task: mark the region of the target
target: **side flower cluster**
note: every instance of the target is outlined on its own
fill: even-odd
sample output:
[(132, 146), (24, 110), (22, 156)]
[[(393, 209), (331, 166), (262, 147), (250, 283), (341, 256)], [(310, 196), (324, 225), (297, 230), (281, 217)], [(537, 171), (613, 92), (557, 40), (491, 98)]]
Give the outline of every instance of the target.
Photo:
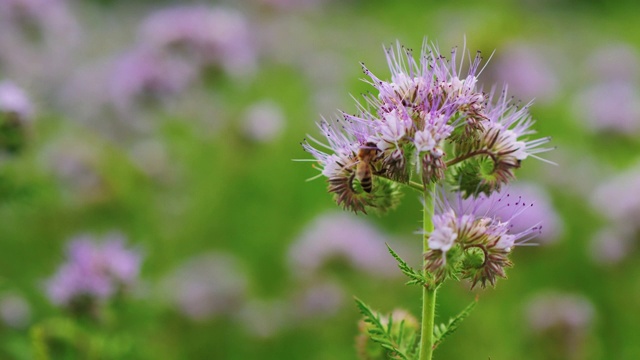
[(448, 179), (466, 196), (492, 193), (514, 178), (514, 172), (526, 158), (550, 149), (541, 147), (549, 138), (530, 139), (532, 120), (527, 106), (519, 107), (507, 95), (507, 91), (484, 93), (477, 83), (482, 59), (479, 52), (469, 65), (466, 74), (462, 74), (463, 61), (457, 61), (457, 48), (452, 50), (450, 60), (443, 56), (436, 47), (425, 43), (418, 59), (414, 58), (411, 50), (399, 46), (385, 50), (391, 73), (391, 81), (381, 80), (363, 65), (364, 72), (376, 92), (366, 95), (356, 114), (342, 113), (342, 119), (320, 121), (319, 127), (326, 141), (303, 141), (303, 148), (314, 156), (322, 175), (328, 179), (329, 189), (338, 204), (346, 209), (363, 212), (369, 207), (386, 210), (385, 205), (396, 204), (389, 199), (399, 195), (395, 187), (385, 184), (392, 183), (426, 185)]
[[(428, 236), (429, 250), (424, 254), (426, 267), (435, 277), (437, 284), (448, 278), (462, 278), (470, 280), (472, 288), (479, 285), (484, 288), (488, 284), (494, 287), (498, 277), (506, 278), (505, 269), (513, 265), (508, 257), (514, 247), (523, 244), (540, 233), (542, 228), (539, 224), (518, 232), (511, 232), (511, 220), (519, 215), (533, 204), (523, 202), (520, 198), (513, 202), (509, 202), (509, 194), (493, 200), (482, 195), (476, 198), (463, 199), (460, 195), (453, 203), (443, 197), (437, 201), (437, 209), (432, 218), (434, 229)], [(510, 218), (505, 219), (486, 215), (495, 212), (501, 207), (513, 207)]]
[(73, 239), (68, 243), (66, 251), (67, 260), (46, 283), (47, 294), (52, 302), (57, 305), (62, 305), (74, 309), (107, 300), (122, 291), (134, 285), (138, 278), (142, 259), (141, 254), (137, 251), (126, 248), (122, 236), (115, 234), (107, 235), (103, 242), (98, 243), (88, 236), (81, 236)]

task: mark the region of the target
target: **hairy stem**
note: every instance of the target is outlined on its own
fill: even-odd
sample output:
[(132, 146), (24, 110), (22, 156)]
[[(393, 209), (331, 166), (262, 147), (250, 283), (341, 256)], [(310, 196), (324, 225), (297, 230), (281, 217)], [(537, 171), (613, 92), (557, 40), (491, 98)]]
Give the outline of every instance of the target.
[[(423, 286), (423, 294), (421, 336), (419, 351), (419, 360), (431, 360), (433, 351), (434, 340), (433, 335), (437, 286)], [(423, 222), (424, 235), (423, 236), (423, 252), (425, 253), (429, 250), (428, 241), (428, 236), (433, 230), (432, 216), (434, 211), (435, 189), (435, 184), (425, 186), (423, 193), (424, 197)], [(424, 273), (425, 277), (429, 276), (425, 266)]]
[(407, 185), (413, 189), (417, 190), (421, 192), (423, 192), (425, 191), (425, 187), (423, 185), (413, 181), (409, 181)]
[(492, 157), (493, 158), (495, 157), (489, 150), (485, 149), (481, 149), (479, 150), (473, 151), (450, 160), (446, 162), (446, 166), (449, 167), (463, 161), (468, 159), (474, 156), (483, 155), (488, 155)]
[[(425, 187), (421, 184), (417, 182), (409, 180), (407, 183), (399, 182), (400, 184), (405, 185), (414, 190), (418, 191), (422, 194), (425, 190)], [(393, 181), (397, 181), (381, 174), (377, 176)]]

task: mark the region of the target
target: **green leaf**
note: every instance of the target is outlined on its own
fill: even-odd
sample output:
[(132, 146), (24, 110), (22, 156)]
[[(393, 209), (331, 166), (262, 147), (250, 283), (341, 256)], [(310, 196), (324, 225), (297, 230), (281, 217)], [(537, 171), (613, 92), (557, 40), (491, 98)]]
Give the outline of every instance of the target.
[(405, 284), (409, 285), (416, 284), (424, 286), (429, 286), (432, 284), (432, 280), (421, 273), (416, 271), (412, 268), (386, 243), (388, 250), (398, 263), (398, 265), (403, 274), (404, 274), (411, 279)]
[(457, 315), (453, 318), (451, 318), (447, 324), (442, 323), (434, 326), (434, 342), (433, 349), (437, 348), (438, 345), (447, 337), (456, 331), (460, 324), (471, 312), (477, 303), (477, 299), (472, 302), (466, 307)]
[(356, 303), (359, 310), (364, 317), (364, 321), (371, 325), (368, 329), (368, 334), (371, 340), (375, 342), (388, 351), (387, 356), (392, 359), (410, 360), (414, 360), (416, 356), (415, 348), (417, 337), (412, 335), (409, 341), (405, 341), (404, 326), (404, 320), (401, 321), (397, 329), (394, 329), (394, 323), (391, 315), (387, 321), (383, 321), (379, 313), (375, 312), (367, 305), (356, 297), (355, 299)]
[(39, 360), (50, 360), (50, 358), (47, 343), (46, 345), (45, 332), (42, 325), (35, 325), (30, 329), (29, 333), (31, 340), (33, 352), (34, 359)]

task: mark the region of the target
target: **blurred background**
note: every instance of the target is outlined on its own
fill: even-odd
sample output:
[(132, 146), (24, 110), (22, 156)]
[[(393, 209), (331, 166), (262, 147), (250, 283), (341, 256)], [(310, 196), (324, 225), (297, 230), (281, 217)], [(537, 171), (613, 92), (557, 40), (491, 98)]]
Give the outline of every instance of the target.
[(486, 85), (509, 83), (509, 92), (525, 103), (535, 98), (531, 111), (540, 135), (551, 135), (556, 150), (544, 155), (558, 167), (528, 158), (510, 191), (535, 204), (522, 220), (544, 221), (537, 247), (517, 248), (513, 255), (514, 267), (495, 289), (468, 291), (468, 284), (447, 283), (439, 293), (437, 317), (444, 322), (478, 296), (480, 301), (474, 312), (436, 352), (436, 359), (639, 359), (640, 256), (637, 249), (640, 230), (640, 28), (636, 19), (640, 6), (631, 1), (458, 0), (426, 4), (422, 1), (253, 0), (216, 2), (95, 0), (0, 0), (0, 359), (355, 359), (359, 315), (352, 299), (356, 296), (385, 314), (399, 307), (419, 316), (420, 288), (408, 286), (383, 246), (387, 241), (415, 267), (420, 264), (420, 201), (409, 191), (398, 210), (382, 217), (355, 215), (341, 211), (326, 192), (324, 180), (304, 181), (318, 173), (308, 164), (291, 160), (310, 157), (298, 145), (306, 135), (317, 135), (316, 120), (357, 109), (351, 97), (373, 89), (364, 83), (359, 61), (385, 80), (389, 75), (382, 47), (397, 42), (419, 50), (424, 38), (437, 43), (445, 56), (453, 46), (481, 52), (489, 62), (479, 79)]

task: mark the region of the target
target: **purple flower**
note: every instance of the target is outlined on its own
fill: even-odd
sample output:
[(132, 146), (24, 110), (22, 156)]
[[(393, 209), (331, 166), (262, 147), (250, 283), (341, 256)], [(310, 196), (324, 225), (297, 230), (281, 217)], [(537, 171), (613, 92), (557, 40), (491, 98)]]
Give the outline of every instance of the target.
[(259, 338), (270, 338), (274, 336), (288, 325), (290, 320), (289, 316), (289, 308), (287, 303), (279, 299), (269, 300), (252, 299), (245, 303), (237, 315), (237, 319), (244, 327), (247, 332), (252, 335)]
[(622, 134), (635, 133), (640, 129), (640, 92), (637, 85), (626, 80), (608, 81), (595, 84), (591, 86), (587, 87), (576, 95), (573, 106), (574, 113), (577, 119), (584, 123), (593, 131), (608, 131)]
[(124, 244), (124, 236), (117, 234), (109, 234), (104, 237), (103, 241), (98, 244), (92, 236), (84, 235), (72, 239), (67, 246), (67, 260), (58, 270), (54, 276), (47, 281), (46, 288), (48, 297), (54, 304), (68, 306), (83, 297), (88, 297), (94, 300), (101, 301), (107, 300), (113, 296), (119, 291), (134, 285), (138, 278), (141, 262), (141, 255), (139, 251), (127, 249)]
[(330, 282), (314, 282), (309, 287), (305, 288), (292, 299), (293, 315), (294, 319), (325, 317), (334, 316), (343, 305), (345, 296), (343, 289), (337, 284)]
[(628, 226), (620, 224), (610, 228), (606, 228), (599, 231), (591, 238), (589, 246), (589, 253), (594, 262), (604, 265), (612, 265), (620, 262), (632, 252), (635, 246), (633, 232)]
[[(430, 249), (425, 254), (426, 266), (436, 277), (436, 281), (440, 282), (449, 276), (461, 276), (471, 281), (472, 288), (479, 284), (484, 288), (487, 283), (494, 286), (498, 277), (506, 277), (504, 270), (512, 265), (507, 256), (515, 246), (522, 245), (540, 233), (540, 225), (530, 223), (528, 227), (514, 232), (511, 222), (531, 206), (520, 199), (510, 200), (507, 194), (493, 199), (482, 195), (476, 198), (463, 199), (460, 194), (452, 202), (443, 195), (437, 198), (436, 211), (432, 218), (434, 230), (427, 235)], [(510, 216), (502, 218), (492, 215), (500, 212), (504, 208), (511, 208)]]
[(263, 101), (252, 105), (246, 111), (243, 121), (243, 126), (244, 134), (250, 139), (257, 142), (268, 142), (274, 139), (282, 132), (284, 125), (284, 116), (279, 106), (273, 102), (269, 101)]
[[(611, 178), (607, 179), (592, 192), (591, 199), (592, 206), (611, 221), (617, 224), (637, 224), (640, 217), (640, 198), (634, 195), (640, 193), (640, 166), (636, 165), (635, 167), (628, 170)], [(633, 226), (637, 229), (637, 225)]]
[(30, 124), (33, 118), (33, 108), (31, 103), (24, 91), (9, 81), (2, 81), (0, 84), (0, 149), (7, 152), (12, 153), (18, 152), (24, 148), (29, 139)]
[(287, 11), (306, 10), (310, 11), (312, 10), (316, 10), (328, 1), (324, 0), (255, 0), (255, 2), (261, 5), (267, 6)]
[(251, 39), (251, 32), (248, 22), (240, 12), (221, 7), (211, 7), (200, 5), (191, 6), (177, 6), (158, 10), (147, 17), (140, 26), (139, 35), (141, 42), (154, 48), (167, 51), (178, 51), (200, 64), (220, 66), (226, 71), (234, 75), (245, 75), (253, 73), (256, 66), (256, 58), (255, 49)]
[(582, 331), (590, 324), (594, 316), (594, 308), (592, 303), (587, 299), (582, 296), (578, 295), (555, 293), (542, 293), (531, 299), (526, 309), (527, 316), (529, 323), (533, 330), (538, 331), (545, 331), (554, 327), (558, 327), (570, 331)]
[(0, 5), (0, 60), (3, 72), (25, 81), (37, 83), (42, 89), (42, 82), (49, 82), (53, 80), (63, 80), (71, 68), (73, 49), (78, 43), (80, 33), (78, 25), (66, 0), (1, 0)]
[(184, 314), (192, 320), (202, 321), (225, 314), (232, 314), (238, 312), (243, 305), (247, 294), (248, 280), (244, 271), (237, 259), (232, 255), (223, 253), (209, 252), (192, 258), (188, 260), (165, 278), (161, 284), (161, 290), (166, 298), (172, 303)]
[(80, 141), (76, 138), (58, 139), (56, 142), (45, 147), (40, 159), (43, 167), (52, 173), (61, 186), (64, 193), (73, 203), (84, 204), (98, 203), (108, 198), (110, 189), (103, 175), (100, 170), (100, 155), (94, 147)]
[(6, 292), (1, 294), (0, 295), (0, 318), (4, 324), (10, 327), (18, 329), (25, 329), (31, 320), (31, 307), (25, 298), (17, 292)]
[(165, 100), (185, 90), (195, 78), (196, 73), (194, 68), (186, 62), (167, 56), (155, 50), (147, 48), (138, 48), (127, 53), (118, 59), (114, 65), (108, 86), (110, 98), (116, 109), (122, 112), (127, 113), (137, 105), (142, 104), (146, 101)]
[(588, 358), (593, 352), (590, 348), (590, 338), (587, 334), (595, 316), (595, 309), (591, 301), (582, 295), (553, 292), (546, 292), (535, 295), (528, 303), (525, 309), (526, 319), (531, 330), (538, 341), (547, 345), (540, 347), (542, 358), (583, 359)]
[(637, 81), (640, 74), (640, 58), (637, 50), (634, 45), (626, 43), (610, 43), (598, 48), (588, 56), (585, 62), (587, 66), (586, 70), (592, 79), (596, 81)]
[[(510, 186), (490, 195), (491, 200), (479, 207), (478, 212), (485, 212), (486, 216), (492, 217), (498, 220), (509, 219), (510, 231), (515, 233), (526, 231), (533, 224), (540, 224), (539, 232), (535, 234), (535, 239), (542, 242), (549, 243), (555, 241), (562, 233), (562, 223), (561, 219), (555, 210), (547, 193), (541, 188), (533, 184), (517, 183)], [(520, 203), (525, 206), (529, 205), (525, 213), (513, 217), (514, 208), (511, 206), (491, 206), (491, 202), (496, 202), (502, 198), (502, 202), (507, 201)]]
[(615, 44), (602, 47), (589, 56), (586, 61), (587, 66), (586, 70), (591, 82), (582, 86), (582, 90), (575, 96), (573, 103), (573, 112), (578, 120), (585, 123), (593, 132), (612, 132), (624, 135), (636, 133), (640, 130), (640, 92), (637, 81), (640, 68), (640, 63), (636, 49), (626, 44)]
[(501, 51), (499, 56), (496, 60), (496, 64), (492, 68), (498, 83), (508, 83), (510, 91), (521, 98), (530, 99), (535, 98), (537, 103), (549, 103), (555, 100), (560, 88), (560, 83), (558, 75), (550, 62), (550, 57), (545, 55), (546, 49), (539, 46), (528, 44), (514, 44)]
[(26, 93), (19, 87), (10, 81), (5, 80), (0, 82), (0, 113), (5, 114), (9, 114), (16, 117), (17, 120), (21, 122), (28, 122), (33, 118), (34, 111), (32, 103)]
[(348, 264), (357, 269), (376, 276), (387, 277), (398, 275), (396, 265), (388, 253), (384, 244), (388, 239), (382, 234), (366, 222), (347, 214), (331, 213), (319, 217), (305, 229), (299, 238), (291, 245), (288, 255), (288, 261), (293, 273), (304, 278), (310, 278), (320, 273), (324, 264), (334, 258), (344, 259)]
[[(379, 205), (374, 201), (387, 195), (376, 191), (375, 181), (372, 191), (359, 192), (353, 185), (356, 171), (365, 161), (373, 171), (373, 176), (407, 184), (416, 173), (424, 184), (445, 180), (445, 170), (452, 168), (455, 178), (464, 178), (460, 188), (466, 195), (493, 192), (514, 178), (514, 172), (527, 157), (541, 158), (536, 155), (551, 149), (542, 147), (550, 138), (532, 138), (534, 132), (531, 128), (533, 121), (528, 111), (529, 105), (521, 107), (514, 103), (505, 89), (498, 94), (494, 89), (487, 95), (477, 84), (480, 71), (481, 55), (477, 54), (468, 67), (466, 74), (461, 73), (463, 62), (457, 60), (457, 48), (452, 51), (450, 60), (442, 56), (437, 47), (424, 43), (419, 59), (414, 58), (411, 50), (399, 46), (386, 50), (392, 81), (381, 80), (363, 65), (364, 72), (377, 92), (365, 96), (366, 105), (358, 104), (359, 114), (342, 114), (344, 121), (322, 121), (319, 126), (326, 140), (326, 144), (309, 137), (314, 144), (304, 141), (303, 146), (318, 162), (320, 172), (329, 179), (329, 191), (340, 205), (356, 212)], [(470, 55), (463, 51), (463, 58)]]

